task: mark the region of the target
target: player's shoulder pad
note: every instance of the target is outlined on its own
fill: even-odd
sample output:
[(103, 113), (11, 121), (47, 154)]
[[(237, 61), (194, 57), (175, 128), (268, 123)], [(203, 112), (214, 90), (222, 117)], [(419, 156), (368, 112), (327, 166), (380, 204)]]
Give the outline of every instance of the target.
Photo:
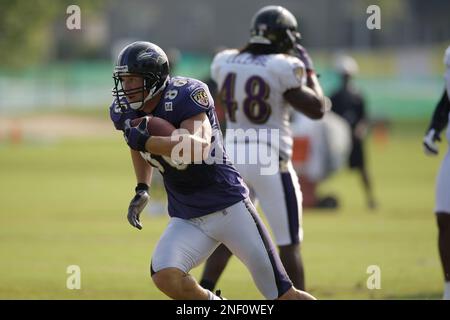
[(276, 54), (272, 55), (267, 64), (269, 69), (272, 73), (281, 77), (288, 75), (294, 74), (295, 78), (297, 78), (300, 82), (306, 75), (304, 63), (297, 57), (285, 54)]
[(117, 130), (124, 130), (125, 121), (128, 119), (134, 119), (142, 116), (138, 111), (134, 110), (129, 106), (128, 102), (124, 97), (119, 105), (117, 99), (114, 99), (109, 109), (110, 113), (110, 117), (114, 125)]
[(233, 56), (239, 53), (240, 52), (236, 49), (226, 49), (224, 50), (219, 52), (214, 56), (212, 64), (223, 62), (231, 56)]
[(175, 77), (171, 79), (168, 87), (165, 91), (164, 98), (166, 102), (172, 102), (175, 108), (180, 107), (184, 109), (187, 108), (201, 108), (207, 110), (214, 105), (213, 99), (210, 93), (207, 85), (203, 82), (199, 80), (191, 78), (183, 77)]
[(240, 52), (236, 49), (227, 49), (217, 53), (214, 57), (210, 68), (211, 73), (211, 77), (215, 80), (216, 80), (218, 71), (225, 63), (230, 57), (234, 57), (235, 56)]

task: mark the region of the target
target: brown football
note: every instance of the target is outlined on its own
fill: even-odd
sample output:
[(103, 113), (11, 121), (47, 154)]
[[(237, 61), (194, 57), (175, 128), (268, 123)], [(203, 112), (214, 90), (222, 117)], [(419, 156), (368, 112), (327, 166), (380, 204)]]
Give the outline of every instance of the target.
[[(150, 135), (155, 136), (170, 136), (175, 129), (176, 131), (176, 128), (169, 122), (164, 119), (150, 115), (148, 115), (149, 120), (147, 125), (147, 129)], [(131, 121), (131, 125), (134, 126), (140, 125), (139, 124), (143, 118), (136, 118)]]

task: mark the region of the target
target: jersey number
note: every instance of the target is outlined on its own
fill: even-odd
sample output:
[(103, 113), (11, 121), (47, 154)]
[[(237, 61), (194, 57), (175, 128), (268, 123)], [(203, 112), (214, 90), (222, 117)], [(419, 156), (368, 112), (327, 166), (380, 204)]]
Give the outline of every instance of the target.
[[(153, 167), (157, 168), (161, 173), (165, 173), (165, 170), (163, 165), (156, 159), (151, 157), (151, 154), (147, 152), (140, 152), (141, 156)], [(166, 156), (162, 156), (162, 159), (168, 164), (172, 167), (178, 170), (186, 170), (189, 164), (178, 164), (174, 162), (171, 158)]]
[[(266, 123), (271, 113), (271, 106), (267, 102), (270, 92), (270, 88), (264, 80), (258, 76), (252, 76), (245, 82), (245, 90), (246, 96), (243, 102), (243, 111), (244, 113), (250, 121), (256, 124), (261, 124)], [(236, 73), (229, 73), (225, 78), (225, 80), (219, 94), (222, 103), (226, 106), (230, 122), (236, 122), (236, 112), (238, 108), (238, 105), (234, 97), (236, 77)]]

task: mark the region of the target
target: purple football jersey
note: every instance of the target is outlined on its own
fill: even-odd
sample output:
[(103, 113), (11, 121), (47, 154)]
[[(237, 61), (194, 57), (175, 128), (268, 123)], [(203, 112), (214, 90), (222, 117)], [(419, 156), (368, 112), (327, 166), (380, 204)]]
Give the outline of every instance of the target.
[[(172, 77), (162, 94), (161, 99), (152, 114), (157, 117), (165, 119), (177, 128), (185, 120), (201, 113), (206, 113), (212, 128), (212, 144), (210, 157), (220, 156), (220, 161), (210, 161), (192, 164), (176, 165), (168, 158), (155, 155), (145, 154), (151, 158), (150, 164), (158, 168), (162, 175), (168, 198), (168, 211), (170, 216), (188, 219), (203, 216), (226, 208), (248, 197), (248, 189), (237, 171), (228, 158), (224, 150), (222, 137), (214, 106), (213, 100), (207, 86), (202, 82), (191, 78), (179, 77)], [(114, 102), (110, 109), (110, 113), (116, 129), (122, 130), (125, 120), (141, 117), (146, 114), (131, 109), (121, 110)]]

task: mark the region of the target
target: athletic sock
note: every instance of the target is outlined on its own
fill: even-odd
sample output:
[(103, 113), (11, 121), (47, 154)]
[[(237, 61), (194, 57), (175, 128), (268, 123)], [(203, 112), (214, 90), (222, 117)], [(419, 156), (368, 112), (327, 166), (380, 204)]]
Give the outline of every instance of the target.
[(201, 284), (199, 285), (205, 289), (212, 291), (214, 288), (215, 287), (215, 283), (214, 282), (209, 280), (208, 280), (205, 279), (201, 280), (199, 284)]
[(209, 290), (204, 289), (207, 291), (208, 295), (208, 300), (221, 300), (223, 299), (213, 293)]
[(445, 286), (443, 300), (450, 300), (450, 280), (449, 282), (445, 282)]

